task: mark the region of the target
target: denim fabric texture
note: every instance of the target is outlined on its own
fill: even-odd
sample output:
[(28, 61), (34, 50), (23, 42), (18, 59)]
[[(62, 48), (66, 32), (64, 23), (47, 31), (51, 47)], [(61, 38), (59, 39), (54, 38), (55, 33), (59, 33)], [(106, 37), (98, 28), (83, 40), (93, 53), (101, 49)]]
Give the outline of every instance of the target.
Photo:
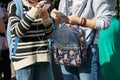
[(64, 80), (99, 80), (100, 76), (99, 74), (100, 72), (99, 58), (99, 54), (98, 47), (95, 43), (95, 45), (91, 45), (88, 51), (89, 52), (88, 55), (88, 61), (85, 65), (78, 67), (72, 67), (61, 65), (61, 68)]
[(52, 71), (52, 64), (47, 62), (40, 62), (42, 63), (37, 63), (33, 65), (26, 67), (16, 71), (16, 79), (19, 80), (54, 80), (53, 74)]

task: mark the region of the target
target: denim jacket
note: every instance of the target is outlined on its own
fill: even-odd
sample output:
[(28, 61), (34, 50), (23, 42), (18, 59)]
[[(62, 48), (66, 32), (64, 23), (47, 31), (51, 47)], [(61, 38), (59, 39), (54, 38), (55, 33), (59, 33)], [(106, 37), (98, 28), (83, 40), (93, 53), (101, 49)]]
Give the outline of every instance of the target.
[[(99, 30), (108, 28), (110, 24), (110, 19), (113, 15), (115, 11), (114, 12), (115, 8), (115, 1), (113, 0), (88, 0), (86, 7), (85, 6), (83, 13), (82, 11), (82, 15), (78, 17), (83, 17), (89, 19), (96, 19), (96, 25), (95, 27), (97, 30), (95, 38), (94, 44), (97, 44), (97, 41), (99, 37)], [(81, 2), (81, 0), (75, 0), (73, 1), (74, 0), (69, 0), (69, 10), (68, 14), (70, 15), (71, 13), (73, 16), (75, 12), (79, 10), (80, 6), (79, 4), (83, 4)], [(93, 30), (89, 28), (85, 27), (82, 26), (81, 28), (85, 31), (87, 40), (88, 43), (90, 41), (91, 35), (89, 37), (89, 35)], [(65, 0), (60, 0), (59, 8), (59, 12), (60, 11), (64, 13), (66, 13), (65, 6), (66, 8)], [(84, 1), (86, 0), (82, 0), (83, 1)]]

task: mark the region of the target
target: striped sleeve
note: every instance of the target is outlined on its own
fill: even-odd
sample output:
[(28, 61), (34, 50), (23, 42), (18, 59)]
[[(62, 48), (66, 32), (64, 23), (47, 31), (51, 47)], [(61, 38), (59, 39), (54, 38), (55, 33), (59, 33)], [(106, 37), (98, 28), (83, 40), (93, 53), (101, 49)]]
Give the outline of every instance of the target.
[(14, 3), (15, 2), (10, 2), (8, 6), (8, 10), (7, 8), (9, 16), (9, 22), (11, 23), (11, 27), (12, 33), (18, 36), (19, 37), (23, 36), (26, 32), (27, 31), (28, 31), (30, 27), (32, 22), (33, 22), (34, 19), (32, 18), (28, 15), (27, 14), (25, 15), (24, 16), (21, 20), (19, 17), (18, 15), (17, 17), (16, 11), (16, 7)]
[(51, 23), (50, 25), (46, 27), (46, 38), (49, 38), (53, 35), (54, 29)]
[(45, 27), (46, 32), (45, 30), (46, 33), (46, 38), (50, 38), (52, 36), (54, 29), (52, 25), (52, 22), (50, 18), (47, 19), (43, 21), (43, 24)]

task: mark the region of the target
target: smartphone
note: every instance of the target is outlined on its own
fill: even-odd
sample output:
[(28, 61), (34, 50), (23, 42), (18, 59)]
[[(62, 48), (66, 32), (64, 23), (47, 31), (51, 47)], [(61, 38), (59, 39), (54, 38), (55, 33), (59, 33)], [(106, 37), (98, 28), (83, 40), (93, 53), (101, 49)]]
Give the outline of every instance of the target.
[(59, 16), (67, 16), (65, 14), (59, 11), (54, 11), (55, 14)]
[(41, 10), (48, 10), (51, 5), (52, 4), (46, 3), (45, 3)]

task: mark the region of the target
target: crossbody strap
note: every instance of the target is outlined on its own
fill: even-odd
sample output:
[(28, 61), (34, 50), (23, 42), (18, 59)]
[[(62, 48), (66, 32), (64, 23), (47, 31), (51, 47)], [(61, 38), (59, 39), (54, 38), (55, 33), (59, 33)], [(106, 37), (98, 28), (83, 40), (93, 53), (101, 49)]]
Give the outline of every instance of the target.
[(87, 4), (88, 0), (83, 0), (83, 1), (77, 13), (77, 16), (81, 16), (81, 15), (85, 8)]
[(89, 45), (88, 46), (88, 47), (93, 44), (94, 44), (96, 33), (97, 30), (95, 29), (92, 30), (93, 35), (91, 39), (91, 41)]
[(68, 9), (69, 11), (68, 7), (69, 9), (68, 0), (65, 0), (66, 5), (65, 3), (66, 6), (66, 14), (68, 17), (68, 11), (69, 13)]
[[(88, 0), (83, 0), (83, 2), (82, 2), (80, 7), (77, 13), (76, 14), (77, 16), (81, 16), (81, 15), (87, 4)], [(65, 0), (66, 8), (66, 15), (68, 16), (69, 9), (69, 5), (68, 2), (69, 4), (68, 0)]]

